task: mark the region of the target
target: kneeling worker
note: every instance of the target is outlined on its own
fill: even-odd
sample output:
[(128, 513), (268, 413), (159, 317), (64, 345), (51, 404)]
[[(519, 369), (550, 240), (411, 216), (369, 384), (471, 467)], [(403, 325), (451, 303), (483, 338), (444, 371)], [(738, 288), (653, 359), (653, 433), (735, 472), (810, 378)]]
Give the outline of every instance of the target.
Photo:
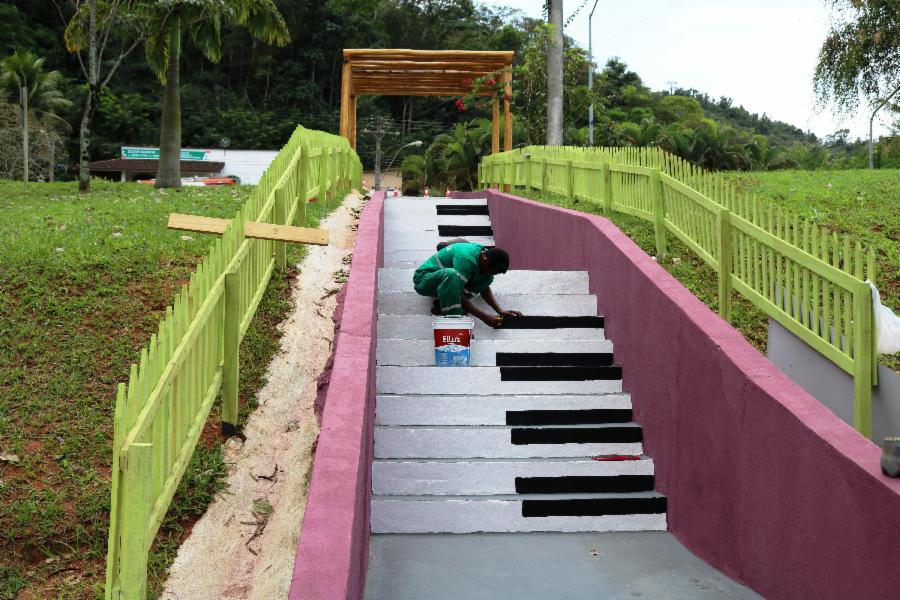
[[(490, 288), (494, 276), (505, 273), (509, 267), (509, 254), (504, 250), (475, 243), (460, 241), (438, 246), (439, 250), (420, 266), (413, 275), (414, 288), (418, 294), (436, 298), (431, 312), (436, 315), (449, 316), (471, 314), (493, 328), (500, 327), (503, 317), (522, 316), (519, 311), (507, 311), (500, 308)], [(480, 294), (499, 316), (491, 316), (475, 307), (470, 299)]]

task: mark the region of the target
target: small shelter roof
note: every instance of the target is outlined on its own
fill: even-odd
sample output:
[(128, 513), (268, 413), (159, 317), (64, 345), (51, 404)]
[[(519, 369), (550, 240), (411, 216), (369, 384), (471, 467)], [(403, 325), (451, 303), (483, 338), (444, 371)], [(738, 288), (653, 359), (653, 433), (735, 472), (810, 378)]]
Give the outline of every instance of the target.
[[(438, 51), (399, 49), (344, 49), (344, 60), (350, 69), (350, 93), (354, 96), (370, 94), (381, 95), (425, 96), (462, 96), (472, 92), (472, 80), (501, 70), (512, 64), (514, 53), (510, 51), (476, 51), (444, 50)], [(490, 89), (479, 90), (478, 95), (489, 96), (495, 92)], [(501, 85), (499, 76), (496, 85)]]

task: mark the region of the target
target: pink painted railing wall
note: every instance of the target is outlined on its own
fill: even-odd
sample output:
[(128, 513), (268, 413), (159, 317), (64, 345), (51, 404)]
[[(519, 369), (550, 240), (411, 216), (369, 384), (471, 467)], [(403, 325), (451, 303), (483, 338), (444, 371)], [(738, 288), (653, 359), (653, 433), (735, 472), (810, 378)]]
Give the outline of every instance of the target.
[(589, 271), (591, 288), (606, 319), (606, 333), (615, 343), (616, 361), (624, 366), (624, 388), (632, 394), (636, 421), (643, 425), (646, 451), (655, 461), (657, 488), (668, 496), (669, 530), (700, 558), (768, 598), (896, 598), (900, 587), (900, 482), (881, 475), (879, 465), (880, 450), (789, 379), (732, 328), (679, 283), (610, 222), (600, 217), (554, 207), (491, 190), (458, 197), (488, 197), (495, 242), (510, 252), (514, 269), (583, 269)]
[(369, 517), (374, 421), (377, 270), (383, 263), (383, 214), (384, 192), (376, 192), (361, 213), (354, 253), (335, 340), (334, 360), (326, 396), (307, 502), (289, 595), (290, 600), (355, 600), (363, 597), (368, 557)]

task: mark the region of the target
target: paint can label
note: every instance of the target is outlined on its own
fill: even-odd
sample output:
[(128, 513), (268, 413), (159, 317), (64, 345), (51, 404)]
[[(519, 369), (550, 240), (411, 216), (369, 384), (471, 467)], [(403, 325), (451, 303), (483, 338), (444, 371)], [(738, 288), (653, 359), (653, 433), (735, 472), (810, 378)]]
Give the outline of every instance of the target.
[(440, 319), (436, 319), (434, 323), (435, 361), (435, 366), (468, 366), (470, 361), (471, 337), (474, 322), (471, 318), (463, 317), (459, 318), (445, 317)]

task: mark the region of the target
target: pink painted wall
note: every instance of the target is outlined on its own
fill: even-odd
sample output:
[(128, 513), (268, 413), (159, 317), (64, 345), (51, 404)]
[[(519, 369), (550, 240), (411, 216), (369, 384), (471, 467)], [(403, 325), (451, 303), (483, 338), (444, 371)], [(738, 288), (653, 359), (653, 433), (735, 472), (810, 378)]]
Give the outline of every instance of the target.
[(354, 254), (337, 331), (333, 365), (322, 414), (321, 426), (289, 596), (290, 600), (338, 600), (362, 598), (368, 561), (369, 517), (374, 420), (377, 270), (383, 263), (383, 214), (384, 192), (376, 192), (361, 214)]
[(496, 244), (509, 251), (515, 269), (586, 269), (606, 322), (606, 334), (614, 341), (616, 361), (624, 366), (624, 388), (632, 394), (636, 420), (644, 427), (646, 452), (655, 459), (657, 488), (668, 496), (668, 528), (684, 545), (712, 565), (768, 598), (900, 598), (900, 483), (879, 473), (880, 448), (861, 436), (793, 382), (606, 219), (541, 204), (492, 190), (488, 199)]

